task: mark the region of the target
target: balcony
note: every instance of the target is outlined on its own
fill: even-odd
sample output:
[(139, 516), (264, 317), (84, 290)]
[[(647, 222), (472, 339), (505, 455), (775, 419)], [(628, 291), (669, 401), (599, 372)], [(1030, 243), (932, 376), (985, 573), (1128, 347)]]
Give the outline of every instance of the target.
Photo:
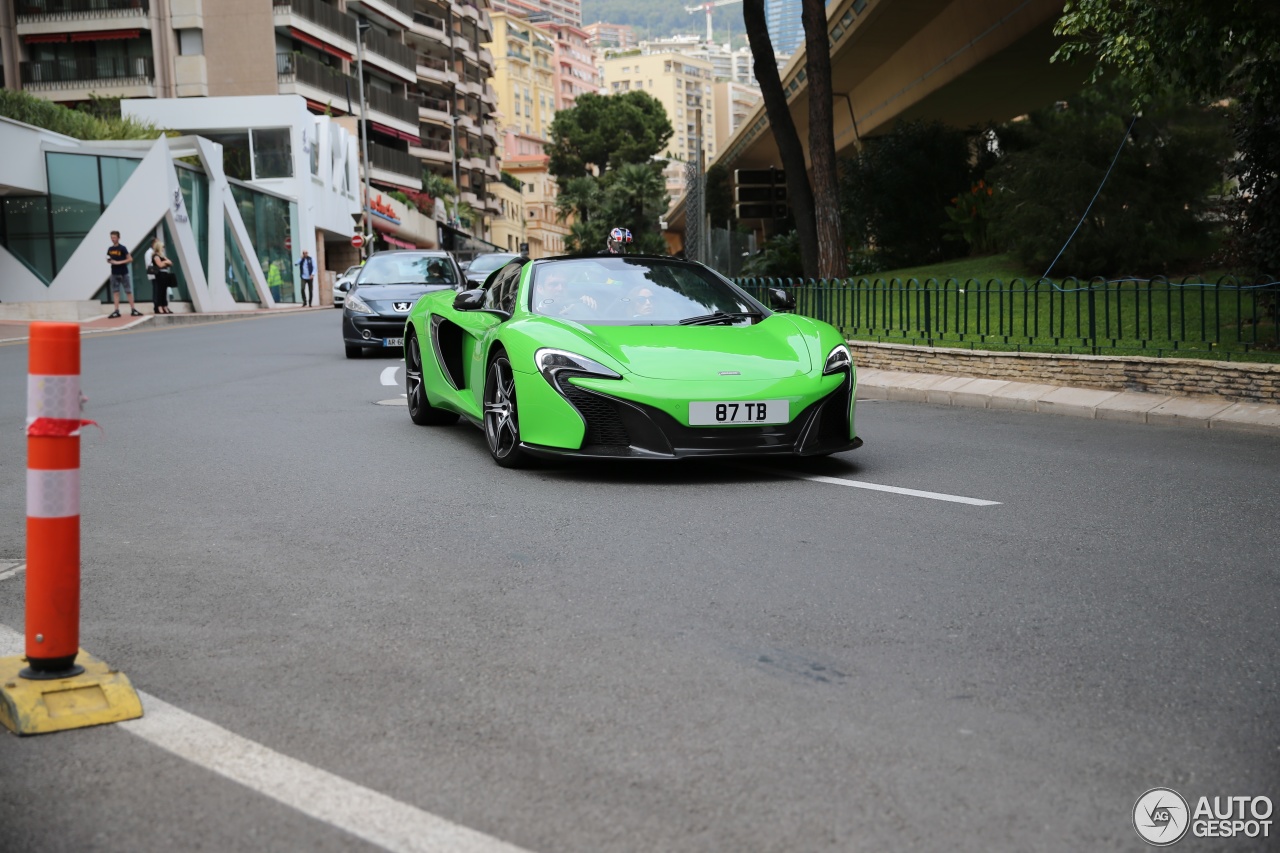
[(442, 42), (445, 40), (446, 24), (444, 19), (422, 12), (414, 12), (414, 19), (415, 29), (421, 36), (425, 30), (425, 35), (429, 35)]
[(451, 120), (448, 100), (424, 95), (420, 99), (419, 117), (423, 120), (432, 121), (449, 125)]
[(17, 35), (22, 37), (124, 29), (150, 29), (149, 0), (29, 0), (16, 0), (13, 6), (16, 13)]
[(327, 99), (309, 95), (305, 92), (285, 89), (289, 84), (300, 85), (340, 98), (345, 106), (346, 100), (350, 96), (354, 111), (358, 110), (359, 88), (355, 78), (306, 56), (298, 54), (277, 54), (277, 71), (278, 81), (282, 86), (282, 93), (296, 93), (322, 102)]
[[(377, 89), (369, 89), (366, 94), (366, 100), (371, 120), (377, 118), (372, 114), (379, 113), (398, 122), (395, 126), (410, 133), (416, 134), (418, 129), (418, 105), (404, 97)], [(400, 125), (408, 125), (407, 130)]]
[(153, 57), (122, 58), (113, 57), (19, 62), (20, 78), (23, 90), (41, 92), (55, 101), (74, 100), (87, 100), (91, 91), (103, 95), (130, 97), (155, 97), (155, 72)]
[(348, 9), (361, 11), (365, 16), (377, 19), (386, 25), (398, 29), (407, 29), (412, 25), (414, 14), (414, 0), (348, 0)]
[(452, 162), (451, 145), (448, 139), (438, 139), (425, 136), (416, 143), (410, 143), (410, 153), (417, 158), (440, 164), (448, 164)]
[(423, 54), (417, 56), (417, 71), (418, 77), (440, 83), (447, 83), (456, 82), (457, 78), (456, 73), (453, 73), (447, 60)]
[(365, 61), (379, 66), (408, 82), (416, 82), (416, 59), (414, 51), (409, 47), (380, 32), (370, 29), (364, 36)]
[(411, 154), (370, 142), (368, 147), (371, 178), (380, 179), (385, 182), (408, 186), (420, 190), (423, 167), (421, 160)]
[[(306, 22), (323, 31), (325, 40), (335, 36), (340, 40), (340, 46), (345, 54), (354, 51), (355, 17), (317, 0), (276, 0), (273, 7), (273, 15), (277, 27), (288, 28), (296, 24), (288, 20), (291, 15)], [(303, 31), (314, 28), (305, 26), (297, 27)]]

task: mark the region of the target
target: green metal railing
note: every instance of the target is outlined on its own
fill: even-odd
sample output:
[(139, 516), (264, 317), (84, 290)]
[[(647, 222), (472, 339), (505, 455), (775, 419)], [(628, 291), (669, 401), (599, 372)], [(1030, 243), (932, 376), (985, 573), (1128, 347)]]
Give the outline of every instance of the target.
[(1211, 283), (1191, 280), (1147, 279), (1035, 280), (883, 279), (859, 278), (840, 281), (754, 278), (736, 278), (738, 284), (768, 305), (767, 288), (780, 286), (796, 296), (797, 312), (833, 324), (851, 339), (979, 349), (1056, 351), (1107, 354), (1181, 355), (1220, 358), (1261, 358), (1280, 361), (1280, 281), (1266, 276), (1252, 283), (1227, 276)]

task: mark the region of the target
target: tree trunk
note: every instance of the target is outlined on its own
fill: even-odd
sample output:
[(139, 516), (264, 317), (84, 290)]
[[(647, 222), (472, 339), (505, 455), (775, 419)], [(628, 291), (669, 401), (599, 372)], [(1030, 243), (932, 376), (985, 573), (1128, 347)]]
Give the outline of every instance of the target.
[(847, 255), (841, 226), (838, 169), (835, 151), (830, 49), (825, 0), (802, 0), (802, 21), (806, 35), (807, 78), (809, 101), (809, 152), (815, 200), (815, 224), (819, 261), (819, 278), (844, 278), (847, 272)]
[(763, 0), (743, 0), (743, 14), (753, 59), (753, 70), (762, 93), (767, 115), (780, 155), (785, 173), (788, 199), (795, 222), (805, 278), (817, 278), (819, 274), (819, 247), (815, 221), (814, 197), (809, 181), (803, 149), (783, 91), (774, 51), (767, 27)]

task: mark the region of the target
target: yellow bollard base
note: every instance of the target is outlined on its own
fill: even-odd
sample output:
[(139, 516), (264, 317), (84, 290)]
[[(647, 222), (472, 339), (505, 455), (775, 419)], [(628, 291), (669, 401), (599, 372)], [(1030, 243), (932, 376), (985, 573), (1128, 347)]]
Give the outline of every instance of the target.
[(73, 677), (50, 680), (23, 679), (18, 673), (28, 665), (25, 657), (0, 657), (0, 723), (14, 733), (24, 736), (81, 728), (138, 718), (143, 715), (140, 699), (126, 676), (80, 649), (76, 661), (86, 671)]

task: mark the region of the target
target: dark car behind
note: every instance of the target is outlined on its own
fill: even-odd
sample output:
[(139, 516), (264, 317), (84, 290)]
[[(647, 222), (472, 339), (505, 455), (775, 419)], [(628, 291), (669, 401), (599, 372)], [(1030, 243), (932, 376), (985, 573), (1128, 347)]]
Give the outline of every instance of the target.
[(476, 256), (465, 270), (465, 276), (471, 288), (480, 287), (491, 272), (499, 268), (520, 255), (512, 253), (484, 253)]

